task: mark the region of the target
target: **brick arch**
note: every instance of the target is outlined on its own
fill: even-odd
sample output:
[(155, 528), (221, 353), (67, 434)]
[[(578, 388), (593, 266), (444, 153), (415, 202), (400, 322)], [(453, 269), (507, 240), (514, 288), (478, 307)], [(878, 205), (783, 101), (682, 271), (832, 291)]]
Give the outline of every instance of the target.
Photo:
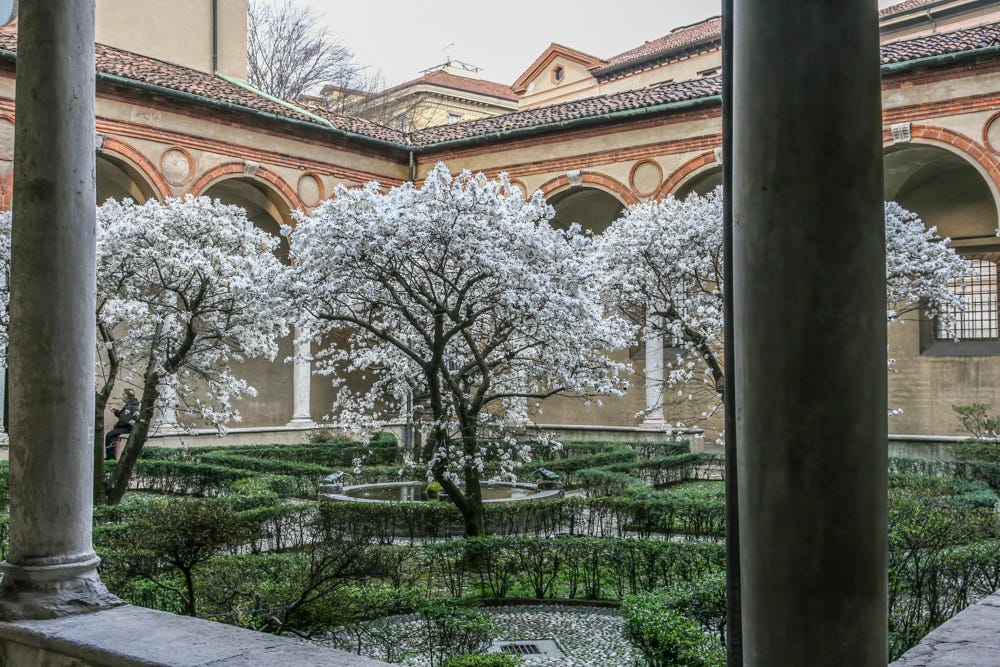
[(13, 170), (11, 169), (5, 177), (0, 182), (0, 209), (5, 211), (10, 210), (12, 205), (13, 185)]
[(147, 183), (161, 202), (172, 195), (170, 187), (153, 163), (144, 155), (130, 145), (114, 137), (105, 137), (100, 153), (114, 156), (136, 169), (138, 173), (145, 177)]
[[(994, 203), (1000, 215), (1000, 162), (988, 150), (965, 135), (946, 128), (935, 126), (912, 124), (910, 128), (911, 143), (937, 146), (963, 158), (980, 172), (994, 197)], [(883, 130), (883, 146), (893, 145), (893, 139), (889, 130)]]
[[(587, 171), (581, 173), (582, 181), (581, 185), (588, 185), (596, 189), (602, 190), (617, 197), (624, 205), (631, 206), (640, 203), (640, 198), (626, 186), (613, 178), (600, 173)], [(569, 178), (564, 174), (547, 181), (537, 188), (543, 195), (547, 199), (563, 190), (571, 186)]]
[(277, 191), (290, 211), (304, 208), (296, 192), (278, 175), (262, 166), (257, 168), (252, 176), (245, 173), (245, 162), (231, 162), (214, 167), (206, 172), (189, 187), (189, 194), (200, 196), (210, 187), (217, 182), (231, 178), (246, 178), (263, 182), (267, 184)]
[(674, 171), (650, 198), (654, 200), (659, 200), (673, 193), (683, 184), (695, 176), (711, 167), (719, 166), (714, 150), (703, 153), (688, 160)]

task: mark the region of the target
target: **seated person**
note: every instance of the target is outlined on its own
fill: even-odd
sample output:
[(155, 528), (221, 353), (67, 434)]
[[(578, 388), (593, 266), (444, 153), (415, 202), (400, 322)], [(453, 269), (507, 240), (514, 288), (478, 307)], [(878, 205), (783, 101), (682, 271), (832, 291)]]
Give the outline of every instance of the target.
[(139, 404), (136, 398), (134, 390), (130, 388), (125, 388), (122, 396), (124, 403), (120, 409), (112, 409), (112, 413), (118, 418), (114, 428), (107, 433), (105, 439), (105, 460), (115, 459), (115, 444), (118, 437), (129, 433), (139, 416)]

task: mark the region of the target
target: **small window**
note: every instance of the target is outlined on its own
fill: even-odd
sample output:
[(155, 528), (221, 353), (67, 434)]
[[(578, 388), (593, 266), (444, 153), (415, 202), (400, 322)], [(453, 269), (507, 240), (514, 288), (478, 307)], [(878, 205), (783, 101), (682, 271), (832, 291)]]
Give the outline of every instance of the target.
[(454, 124), (462, 121), (462, 115), (455, 113), (447, 113), (447, 124)]
[(395, 125), (397, 129), (404, 132), (408, 131), (409, 127), (409, 114), (403, 113), (396, 117), (395, 121)]
[(565, 76), (565, 70), (563, 66), (557, 65), (552, 71), (551, 77), (553, 82), (558, 84), (562, 82)]

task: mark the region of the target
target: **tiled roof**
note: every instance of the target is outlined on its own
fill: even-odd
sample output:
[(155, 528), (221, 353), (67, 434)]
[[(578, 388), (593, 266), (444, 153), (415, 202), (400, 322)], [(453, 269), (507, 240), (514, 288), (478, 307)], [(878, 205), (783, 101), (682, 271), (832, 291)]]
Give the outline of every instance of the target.
[(885, 44), (881, 46), (881, 64), (890, 64), (984, 48), (1000, 44), (1000, 22), (946, 33), (938, 34)]
[[(473, 139), (490, 135), (601, 116), (607, 114), (711, 97), (720, 94), (720, 77), (713, 77), (658, 85), (643, 89), (600, 96), (460, 123), (429, 128), (406, 135), (390, 128), (359, 119), (314, 108), (307, 110), (286, 105), (220, 77), (99, 44), (96, 51), (97, 70), (101, 73), (121, 78), (126, 86), (129, 81), (184, 93), (240, 108), (314, 125), (318, 128), (330, 127), (398, 145), (428, 146), (441, 142)], [(1000, 22), (987, 25), (886, 44), (881, 47), (881, 64), (890, 64), (984, 48), (1000, 44)], [(16, 33), (9, 28), (0, 30), (0, 50), (16, 52)]]
[(893, 5), (884, 8), (879, 11), (879, 18), (881, 19), (901, 13), (930, 4), (938, 0), (903, 0), (903, 1)]
[[(189, 94), (249, 110), (316, 125), (321, 128), (326, 125), (305, 112), (286, 105), (219, 77), (203, 72), (97, 43), (95, 51), (96, 70), (100, 73), (136, 82)], [(403, 138), (400, 133), (370, 122), (335, 114), (320, 114), (338, 129), (382, 140), (402, 143)], [(0, 29), (0, 49), (16, 53), (17, 31), (9, 29)]]
[(605, 114), (643, 108), (676, 102), (705, 98), (721, 94), (721, 80), (719, 76), (682, 82), (664, 84), (644, 89), (599, 96), (459, 123), (434, 127), (414, 132), (410, 136), (413, 145), (427, 145), (447, 141), (466, 139), (503, 132), (600, 116)]
[(702, 42), (720, 38), (722, 26), (721, 17), (716, 16), (692, 25), (676, 29), (664, 37), (646, 42), (642, 45), (607, 59), (607, 65), (591, 70), (596, 73), (600, 73), (606, 70), (617, 69), (628, 63), (646, 60), (657, 56), (664, 55), (676, 50)]
[(398, 85), (386, 90), (383, 94), (394, 93), (412, 87), (425, 84), (438, 86), (455, 90), (483, 95), (513, 102), (517, 101), (519, 97), (509, 85), (450, 73), (442, 69), (438, 69), (427, 73), (416, 79)]

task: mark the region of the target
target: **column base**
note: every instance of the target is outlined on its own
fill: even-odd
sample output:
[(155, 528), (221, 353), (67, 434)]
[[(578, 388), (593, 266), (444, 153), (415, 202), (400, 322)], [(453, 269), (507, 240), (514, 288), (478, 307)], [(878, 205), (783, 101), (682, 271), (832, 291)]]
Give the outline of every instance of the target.
[(182, 427), (176, 424), (164, 423), (152, 423), (150, 427), (149, 435), (154, 436), (161, 436), (184, 435), (189, 433), (189, 430)]
[(85, 560), (71, 563), (33, 566), (15, 565), (5, 561), (0, 564), (3, 576), (0, 586), (0, 620), (5, 621), (36, 619), (49, 619), (96, 611), (123, 605), (124, 602), (109, 592), (99, 578), (96, 568), (100, 560), (95, 554)]
[(651, 430), (666, 431), (671, 429), (671, 425), (662, 417), (647, 417), (640, 423), (640, 428)]
[(310, 417), (307, 416), (303, 417), (294, 417), (285, 425), (289, 427), (311, 428), (317, 426), (316, 422)]

